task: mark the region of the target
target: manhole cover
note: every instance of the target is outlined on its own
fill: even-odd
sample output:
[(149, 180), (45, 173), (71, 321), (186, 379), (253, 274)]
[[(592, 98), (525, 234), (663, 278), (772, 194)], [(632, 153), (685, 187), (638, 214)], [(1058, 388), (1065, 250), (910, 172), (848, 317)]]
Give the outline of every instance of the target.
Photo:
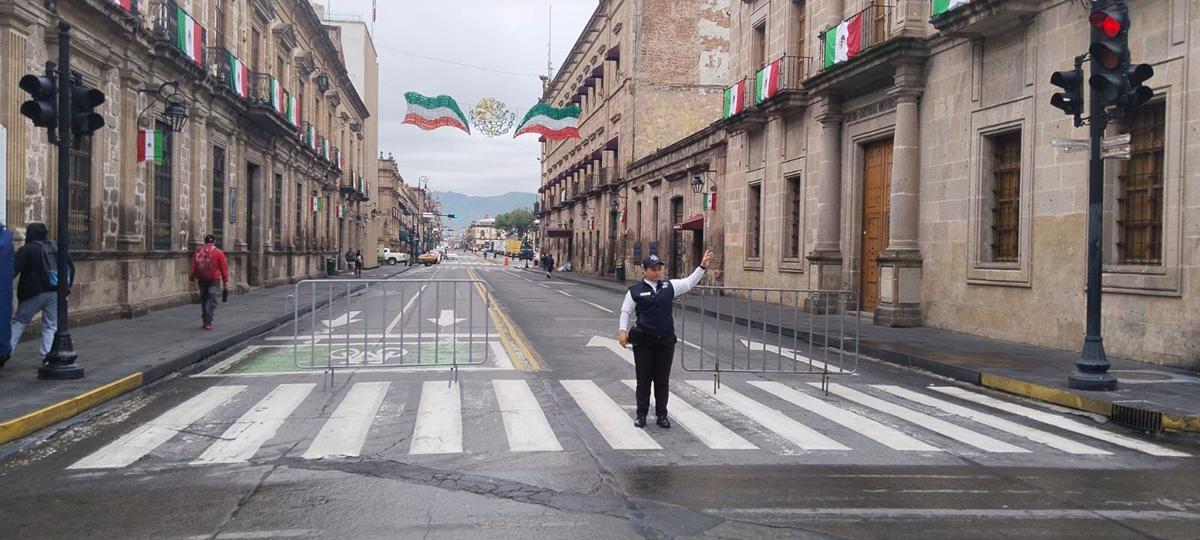
[(1174, 377), (1168, 374), (1153, 372), (1126, 370), (1121, 371), (1111, 371), (1114, 373), (1121, 379), (1125, 380), (1152, 381), (1163, 381), (1170, 380)]
[(1191, 377), (1159, 370), (1110, 370), (1110, 373), (1117, 377), (1121, 381), (1133, 384), (1172, 383), (1200, 383), (1200, 378)]

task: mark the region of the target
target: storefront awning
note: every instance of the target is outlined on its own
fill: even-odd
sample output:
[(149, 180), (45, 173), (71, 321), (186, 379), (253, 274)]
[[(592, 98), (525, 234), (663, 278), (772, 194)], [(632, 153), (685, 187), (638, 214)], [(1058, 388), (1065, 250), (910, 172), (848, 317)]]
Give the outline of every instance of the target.
[(568, 228), (551, 228), (549, 227), (545, 229), (545, 236), (550, 238), (561, 237), (565, 237), (569, 238), (573, 235), (572, 229)]
[(682, 222), (674, 224), (673, 229), (677, 230), (702, 231), (704, 227), (704, 214), (697, 214)]

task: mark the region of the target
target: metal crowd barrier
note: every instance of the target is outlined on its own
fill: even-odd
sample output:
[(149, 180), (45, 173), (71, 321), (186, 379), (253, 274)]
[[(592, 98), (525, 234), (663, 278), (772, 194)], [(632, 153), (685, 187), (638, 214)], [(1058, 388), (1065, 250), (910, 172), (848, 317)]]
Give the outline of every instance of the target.
[[(493, 332), (489, 325), (490, 295), (483, 280), (465, 279), (312, 279), (296, 282), (294, 291), (292, 356), (295, 367), (301, 369), (325, 370), (332, 382), (334, 369), (447, 367), (456, 380), (459, 366), (482, 365), (488, 361)], [(300, 314), (300, 308), (307, 304), (309, 308), (306, 314)]]
[(721, 372), (810, 374), (821, 376), (822, 390), (826, 390), (830, 376), (854, 374), (858, 368), (861, 316), (857, 294), (851, 291), (823, 291), (786, 289), (700, 286), (675, 302), (677, 329), (680, 342), (676, 347), (680, 365), (686, 371), (714, 373), (714, 392), (719, 388)]

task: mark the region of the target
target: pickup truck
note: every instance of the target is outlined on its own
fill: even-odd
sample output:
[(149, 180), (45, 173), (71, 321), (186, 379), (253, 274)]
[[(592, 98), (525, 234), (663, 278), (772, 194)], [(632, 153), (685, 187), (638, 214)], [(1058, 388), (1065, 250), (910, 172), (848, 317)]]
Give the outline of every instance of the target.
[(438, 252), (432, 251), (421, 254), (417, 258), (417, 263), (422, 264), (427, 267), (440, 262), (440, 255)]
[(395, 264), (406, 263), (409, 259), (409, 254), (404, 252), (395, 252), (390, 250), (390, 248), (384, 247), (379, 251), (377, 259), (380, 264), (397, 265)]

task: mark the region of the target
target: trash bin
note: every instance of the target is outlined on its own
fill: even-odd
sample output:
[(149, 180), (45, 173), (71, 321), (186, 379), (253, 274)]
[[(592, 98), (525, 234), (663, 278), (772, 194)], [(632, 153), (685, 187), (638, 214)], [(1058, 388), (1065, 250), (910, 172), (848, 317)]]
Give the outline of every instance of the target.
[(625, 281), (625, 268), (623, 264), (618, 264), (615, 269), (615, 276), (616, 280), (623, 282)]
[(327, 258), (325, 262), (326, 262), (326, 272), (328, 276), (332, 277), (338, 275), (337, 264), (337, 260), (334, 258)]

